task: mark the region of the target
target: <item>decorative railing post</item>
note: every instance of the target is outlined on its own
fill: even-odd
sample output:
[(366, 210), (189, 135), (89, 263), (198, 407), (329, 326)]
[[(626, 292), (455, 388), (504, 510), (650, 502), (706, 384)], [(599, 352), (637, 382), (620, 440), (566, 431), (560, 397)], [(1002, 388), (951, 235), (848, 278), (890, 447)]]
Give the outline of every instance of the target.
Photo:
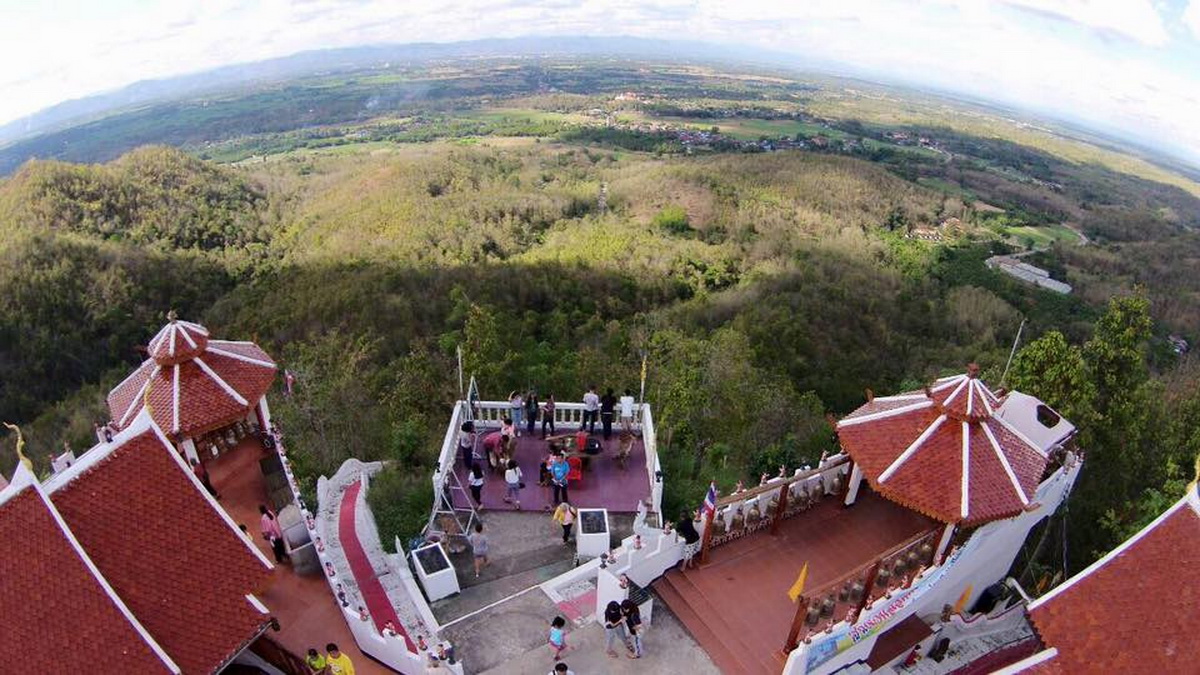
[(783, 651), (785, 657), (798, 647), (800, 637), (799, 633), (805, 622), (809, 603), (808, 599), (804, 596), (800, 596), (796, 603), (796, 610)]
[(877, 576), (883, 561), (881, 557), (872, 567), (865, 580), (863, 593), (858, 603), (854, 612), (855, 616), (860, 616), (862, 611), (870, 601)]
[(786, 510), (791, 486), (787, 481), (783, 482), (774, 512), (774, 519), (771, 525), (770, 535), (777, 535)]

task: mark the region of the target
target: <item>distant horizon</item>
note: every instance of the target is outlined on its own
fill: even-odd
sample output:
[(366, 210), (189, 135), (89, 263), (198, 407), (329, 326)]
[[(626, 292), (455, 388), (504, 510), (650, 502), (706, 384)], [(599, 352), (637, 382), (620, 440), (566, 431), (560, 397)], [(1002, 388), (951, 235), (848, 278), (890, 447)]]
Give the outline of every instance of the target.
[(1200, 49), (1200, 0), (924, 0), (915, 4), (898, 0), (811, 0), (800, 6), (769, 0), (748, 0), (732, 5), (706, 0), (661, 0), (657, 2), (559, 0), (549, 7), (534, 0), (458, 0), (427, 10), (408, 5), (347, 0), (211, 1), (116, 0), (101, 5), (77, 2), (51, 7), (10, 2), (0, 8), (0, 57), (7, 66), (0, 74), (0, 126), (29, 118), (63, 103), (121, 91), (128, 86), (333, 49), (422, 44), (451, 45), (491, 39), (557, 39), (581, 36), (598, 39), (684, 40), (728, 50), (767, 51), (794, 59), (792, 69), (822, 71), (933, 92), (952, 93), (1060, 120), (1150, 148), (1200, 167)]

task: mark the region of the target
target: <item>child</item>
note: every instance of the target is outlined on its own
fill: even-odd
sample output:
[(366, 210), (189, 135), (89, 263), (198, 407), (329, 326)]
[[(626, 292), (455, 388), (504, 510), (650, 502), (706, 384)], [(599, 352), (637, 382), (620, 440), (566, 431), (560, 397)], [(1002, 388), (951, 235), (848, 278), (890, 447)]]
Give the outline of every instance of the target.
[(481, 466), (477, 463), (471, 464), (471, 470), (469, 478), (469, 487), (477, 508), (481, 511), (483, 510), (482, 497), (482, 490), (484, 483), (484, 475)]
[(552, 620), (549, 632), (549, 644), (554, 653), (554, 661), (560, 661), (562, 653), (568, 649), (565, 639), (565, 632), (566, 620), (561, 616), (557, 616)]
[(477, 522), (474, 527), (474, 532), (468, 536), (468, 539), (473, 551), (475, 575), (478, 579), (480, 576), (481, 569), (489, 564), (488, 555), (488, 541), (487, 537), (483, 532), (483, 524)]
[(510, 459), (507, 464), (507, 468), (505, 472), (505, 478), (507, 486), (507, 495), (504, 500), (507, 503), (512, 503), (518, 511), (521, 509), (519, 498), (519, 490), (523, 485), (522, 481), (523, 475), (519, 466), (515, 460)]

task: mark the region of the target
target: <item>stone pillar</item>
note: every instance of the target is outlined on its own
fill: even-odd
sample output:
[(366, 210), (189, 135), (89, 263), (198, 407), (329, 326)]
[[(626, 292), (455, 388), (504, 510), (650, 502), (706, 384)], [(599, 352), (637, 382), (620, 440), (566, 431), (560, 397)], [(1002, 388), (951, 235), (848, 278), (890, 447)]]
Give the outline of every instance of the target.
[(940, 565), (953, 537), (956, 525), (952, 523), (947, 523), (939, 540), (933, 560), (933, 564)]
[(854, 504), (863, 479), (863, 473), (859, 465), (855, 462), (851, 475), (849, 479), (847, 492), (844, 504), (847, 506)]
[(186, 438), (180, 442), (179, 446), (184, 452), (185, 459), (190, 466), (191, 460), (199, 460), (199, 456), (194, 441), (190, 438)]
[(269, 409), (265, 395), (259, 401), (255, 408), (261, 431), (266, 432), (271, 426), (270, 414)]

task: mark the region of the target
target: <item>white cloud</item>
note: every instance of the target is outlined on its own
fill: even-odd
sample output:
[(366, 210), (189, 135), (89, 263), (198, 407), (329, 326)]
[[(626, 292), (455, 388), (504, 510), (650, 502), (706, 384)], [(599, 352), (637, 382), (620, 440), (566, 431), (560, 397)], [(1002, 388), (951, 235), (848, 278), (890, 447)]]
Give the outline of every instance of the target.
[(1162, 17), (1154, 5), (1148, 0), (1006, 0), (1007, 4), (1035, 12), (1048, 17), (1054, 17), (1104, 32), (1123, 36), (1151, 46), (1162, 46), (1170, 40)]
[[(1187, 68), (1189, 53), (1174, 40), (1152, 0), (861, 0), (851, 3), (840, 0), (673, 0), (652, 3), (641, 0), (560, 0), (551, 4), (529, 0), (452, 0), (432, 6), (426, 2), (361, 2), (353, 0), (179, 0), (146, 7), (138, 0), (108, 0), (104, 3), (81, 3), (68, 12), (46, 3), (15, 3), (0, 23), (0, 122), (61, 101), (138, 81), (315, 49), (373, 43), (396, 43), (537, 35), (627, 35), (740, 44), (798, 54), (797, 64), (835, 61), (858, 69), (1044, 110), (1188, 147), (1200, 158), (1200, 106), (1194, 97), (1200, 89), (1200, 68)], [(1192, 0), (1182, 19), (1200, 37), (1200, 0)]]
[(1182, 21), (1196, 39), (1200, 39), (1200, 0), (1191, 0), (1182, 15)]

